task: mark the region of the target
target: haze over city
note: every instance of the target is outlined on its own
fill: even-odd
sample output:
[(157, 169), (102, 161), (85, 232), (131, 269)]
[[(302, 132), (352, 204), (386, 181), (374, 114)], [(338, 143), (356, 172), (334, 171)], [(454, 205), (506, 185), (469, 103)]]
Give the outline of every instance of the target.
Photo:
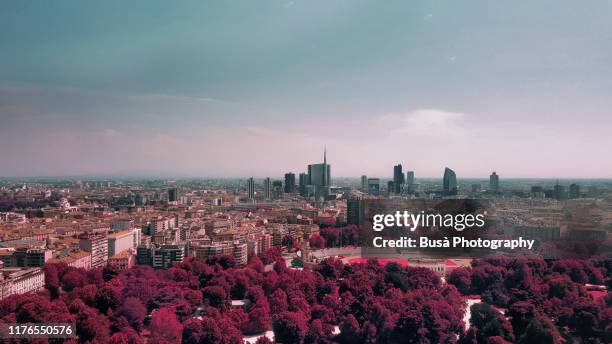
[(74, 2), (11, 2), (0, 3), (0, 139), (0, 176), (102, 175), (109, 174), (223, 177), (278, 176), (287, 171), (302, 172), (307, 164), (320, 161), (325, 144), (334, 176), (390, 176), (390, 166), (400, 163), (420, 177), (441, 177), (445, 165), (453, 168), (460, 177), (486, 177), (494, 170), (504, 177), (603, 178), (612, 177), (612, 161), (609, 157), (612, 100), (610, 70), (612, 28), (609, 23), (612, 4), (605, 2), (542, 1), (531, 3), (473, 1), (468, 3), (391, 2), (347, 1), (186, 2), (180, 7), (161, 1), (84, 3)]

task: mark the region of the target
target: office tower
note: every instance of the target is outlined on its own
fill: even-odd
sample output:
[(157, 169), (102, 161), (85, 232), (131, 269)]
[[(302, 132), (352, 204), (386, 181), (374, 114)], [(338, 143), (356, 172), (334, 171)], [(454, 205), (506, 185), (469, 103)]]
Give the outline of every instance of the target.
[(393, 181), (388, 181), (387, 184), (387, 195), (391, 195), (395, 193), (395, 182)]
[(283, 188), (282, 181), (278, 180), (276, 180), (272, 182), (272, 198), (274, 199), (278, 199), (282, 198)]
[(368, 179), (366, 175), (362, 175), (361, 178), (361, 191), (366, 192), (368, 192)]
[(402, 186), (404, 183), (404, 175), (402, 170), (402, 166), (403, 165), (399, 164), (395, 166), (394, 165), (393, 180), (393, 187), (394, 187), (393, 191), (396, 195), (401, 193)]
[(272, 188), (271, 181), (269, 177), (264, 179), (264, 198), (268, 200), (271, 199), (272, 193), (271, 195)]
[(324, 150), (324, 159), (323, 163), (318, 164), (314, 164), (308, 165), (308, 173), (310, 181), (310, 185), (314, 186), (315, 192), (317, 197), (322, 196), (327, 196), (329, 192), (329, 189), (331, 178), (330, 170), (331, 168), (326, 159), (326, 150)]
[(295, 174), (293, 173), (286, 173), (284, 177), (285, 183), (284, 193), (293, 193), (296, 191), (295, 188), (296, 184), (295, 183)]
[(414, 193), (416, 188), (415, 186), (415, 182), (414, 171), (407, 171), (406, 174), (406, 179), (405, 184), (406, 182), (406, 188), (409, 193)]
[(443, 195), (456, 195), (457, 193), (457, 186), (456, 173), (452, 170), (450, 168), (446, 167), (444, 172), (443, 179)]
[(254, 200), (255, 190), (255, 185), (254, 180), (252, 177), (248, 179), (247, 183), (247, 187), (248, 199), (250, 200)]
[(307, 195), (307, 185), (311, 184), (310, 183), (310, 179), (308, 174), (306, 173), (300, 173), (299, 176), (299, 193), (302, 197), (306, 197)]
[(499, 192), (499, 175), (496, 174), (496, 172), (493, 172), (490, 176), (490, 184), (489, 188), (490, 192), (496, 193)]
[(171, 202), (176, 202), (178, 199), (178, 193), (177, 188), (172, 188), (168, 189), (168, 201)]
[(364, 214), (364, 201), (359, 199), (347, 199), (347, 223), (350, 224), (360, 225), (363, 224)]
[(553, 191), (553, 195), (555, 199), (559, 200), (563, 200), (567, 198), (567, 194), (565, 186), (559, 184), (558, 181), (557, 182), (554, 187)]
[(414, 172), (415, 171), (407, 171), (406, 174), (406, 184), (409, 186), (413, 185), (415, 181)]
[(569, 189), (569, 198), (573, 199), (580, 198), (580, 189), (579, 185), (574, 183), (575, 184), (570, 184)]
[(380, 179), (376, 178), (368, 178), (368, 193), (372, 194), (377, 196), (380, 195)]

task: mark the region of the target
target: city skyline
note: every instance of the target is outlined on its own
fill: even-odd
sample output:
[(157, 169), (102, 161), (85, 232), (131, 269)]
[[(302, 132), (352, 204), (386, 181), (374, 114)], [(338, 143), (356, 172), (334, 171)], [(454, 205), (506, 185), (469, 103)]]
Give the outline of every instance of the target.
[(611, 26), (607, 25), (612, 6), (600, 0), (587, 5), (570, 2), (555, 2), (491, 4), (483, 0), (467, 4), (398, 3), (291, 1), (171, 4), (155, 1), (124, 3), (111, 1), (95, 4), (59, 2), (31, 4), (15, 2), (0, 4), (0, 49), (7, 54), (0, 55), (0, 154), (3, 158), (0, 176), (141, 175), (228, 177), (263, 176), (302, 170), (304, 163), (318, 159), (322, 145), (328, 145), (335, 176), (388, 175), (389, 166), (400, 163), (421, 176), (436, 176), (448, 165), (461, 176), (486, 177), (493, 169), (503, 176), (522, 178), (612, 178), (612, 159), (606, 159), (612, 140), (608, 132), (612, 126), (609, 71)]
[(605, 343), (612, 339), (612, 137), (612, 24), (612, 1), (473, 1), (271, 0), (188, 0), (0, 1), (0, 336), (10, 342), (243, 344), (470, 343)]

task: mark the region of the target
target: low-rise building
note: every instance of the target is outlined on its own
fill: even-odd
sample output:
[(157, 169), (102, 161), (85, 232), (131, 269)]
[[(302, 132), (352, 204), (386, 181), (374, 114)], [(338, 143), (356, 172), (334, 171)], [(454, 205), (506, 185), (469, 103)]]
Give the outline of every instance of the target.
[(82, 251), (78, 251), (76, 252), (72, 252), (62, 257), (50, 259), (47, 263), (63, 263), (69, 266), (77, 268), (81, 268), (87, 270), (92, 269), (91, 261), (91, 257), (92, 257), (90, 252)]
[(109, 258), (108, 265), (116, 269), (121, 270), (129, 269), (135, 265), (135, 256), (129, 251), (123, 251)]
[(192, 249), (196, 258), (201, 259), (205, 259), (208, 257), (218, 255), (228, 255), (234, 257), (236, 265), (241, 266), (245, 266), (248, 261), (248, 244), (243, 242), (235, 241), (225, 241), (223, 242), (215, 242), (208, 244), (193, 246)]
[(133, 248), (135, 247), (134, 236), (131, 230), (125, 230), (119, 232), (108, 234), (108, 256), (110, 257)]
[(157, 246), (153, 244), (147, 246), (139, 246), (137, 249), (136, 264), (147, 265), (151, 266), (154, 268), (168, 268), (173, 265), (180, 263), (183, 259), (185, 254), (184, 246), (180, 245), (163, 245)]
[(44, 288), (45, 278), (42, 268), (6, 268), (0, 269), (0, 300), (11, 295), (28, 293), (42, 290)]

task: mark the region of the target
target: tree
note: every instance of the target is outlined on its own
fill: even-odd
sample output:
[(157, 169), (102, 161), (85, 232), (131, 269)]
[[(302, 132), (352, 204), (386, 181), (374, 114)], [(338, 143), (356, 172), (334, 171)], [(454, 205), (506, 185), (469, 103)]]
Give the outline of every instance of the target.
[(268, 337), (264, 335), (264, 336), (259, 337), (255, 343), (256, 344), (274, 344)]
[(59, 290), (60, 286), (59, 275), (58, 269), (56, 264), (46, 264), (43, 269), (45, 276), (45, 288), (50, 291), (52, 300), (59, 297)]
[(506, 320), (504, 316), (499, 313), (489, 305), (485, 303), (471, 305), (471, 322), (478, 330), (477, 335), (478, 343), (482, 343), (485, 342), (486, 338), (498, 336), (508, 341), (513, 342), (514, 340), (514, 335), (512, 329), (512, 325)]
[(140, 299), (133, 297), (128, 297), (120, 306), (115, 314), (117, 316), (124, 316), (132, 327), (136, 330), (140, 329), (147, 314), (146, 308)]
[(261, 259), (262, 263), (266, 265), (271, 264), (279, 259), (282, 259), (282, 249), (279, 247), (275, 246), (267, 250), (261, 255)]
[(349, 314), (340, 325), (340, 333), (336, 339), (339, 343), (346, 344), (356, 344), (362, 342), (361, 337), (361, 329), (359, 324), (356, 318), (351, 314)]
[(286, 293), (280, 288), (274, 291), (269, 298), (270, 309), (272, 314), (277, 314), (288, 310), (288, 306), (287, 297)]
[(111, 337), (109, 341), (110, 344), (141, 344), (145, 342), (133, 328), (127, 327), (122, 330), (122, 331), (114, 333)]
[(116, 309), (121, 301), (121, 297), (120, 292), (111, 286), (105, 286), (97, 291), (95, 299), (96, 306), (100, 312), (104, 314), (110, 309)]
[(511, 305), (506, 314), (510, 319), (515, 335), (519, 337), (524, 333), (526, 328), (534, 317), (536, 313), (536, 310), (534, 305), (526, 301), (519, 301)]
[(96, 340), (102, 342), (107, 342), (109, 339), (109, 328), (110, 324), (108, 320), (105, 316), (98, 313), (98, 311), (92, 308), (86, 307), (83, 311), (78, 314), (76, 318), (76, 333), (80, 341), (84, 342)]
[(296, 248), (299, 248), (300, 246), (299, 242), (293, 237), (289, 235), (287, 235), (283, 237), (282, 242), (282, 246), (287, 247), (288, 250), (291, 251)]
[(312, 321), (308, 329), (304, 342), (306, 344), (329, 344), (333, 343), (328, 339), (329, 326), (327, 326), (319, 319), (315, 319), (317, 320)]
[(227, 308), (227, 294), (225, 290), (221, 287), (217, 286), (208, 286), (203, 289), (203, 296), (204, 302), (209, 305), (223, 310)]
[(471, 269), (467, 267), (460, 267), (454, 269), (451, 273), (448, 278), (448, 283), (453, 284), (462, 294), (466, 295), (470, 293), (471, 287), (471, 280), (472, 278)]
[(321, 262), (317, 268), (317, 270), (324, 278), (331, 279), (337, 279), (340, 275), (343, 269), (343, 264), (341, 260), (334, 258), (327, 258)]
[(62, 282), (62, 286), (64, 290), (69, 292), (78, 287), (84, 286), (87, 282), (86, 276), (84, 275), (82, 271), (77, 270), (73, 270), (68, 272), (63, 276), (61, 280)]
[(263, 273), (265, 271), (265, 267), (262, 261), (258, 256), (253, 256), (249, 262), (248, 267), (259, 273)]
[(309, 242), (309, 246), (312, 248), (317, 249), (321, 249), (325, 248), (325, 244), (326, 240), (321, 236), (318, 234), (314, 234), (310, 237)]
[(151, 317), (151, 326), (149, 327), (151, 330), (151, 343), (155, 344), (178, 343), (181, 339), (181, 334), (183, 330), (183, 326), (179, 322), (174, 313), (174, 309), (170, 307), (165, 307), (157, 310)]
[(190, 319), (185, 322), (182, 334), (182, 343), (187, 344), (212, 343), (222, 343), (222, 334), (215, 320), (209, 317), (203, 317), (203, 320)]
[(304, 263), (302, 258), (300, 257), (294, 257), (291, 262), (291, 266), (295, 268), (302, 268), (304, 267)]
[(275, 341), (285, 344), (298, 344), (302, 343), (308, 330), (307, 321), (303, 314), (295, 312), (282, 312), (273, 319), (273, 328), (275, 335)]
[(232, 322), (225, 318), (221, 318), (219, 322), (219, 328), (222, 334), (222, 339), (221, 344), (244, 344), (243, 337), (242, 333), (240, 332)]
[(270, 320), (271, 320), (268, 302), (263, 297), (248, 313), (248, 318), (246, 322), (242, 327), (243, 333), (248, 334), (256, 334), (264, 332), (270, 328)]
[(544, 316), (539, 315), (534, 317), (533, 317), (527, 326), (524, 334), (520, 337), (519, 342), (521, 344), (557, 344), (562, 343), (562, 339), (558, 330), (549, 318)]

